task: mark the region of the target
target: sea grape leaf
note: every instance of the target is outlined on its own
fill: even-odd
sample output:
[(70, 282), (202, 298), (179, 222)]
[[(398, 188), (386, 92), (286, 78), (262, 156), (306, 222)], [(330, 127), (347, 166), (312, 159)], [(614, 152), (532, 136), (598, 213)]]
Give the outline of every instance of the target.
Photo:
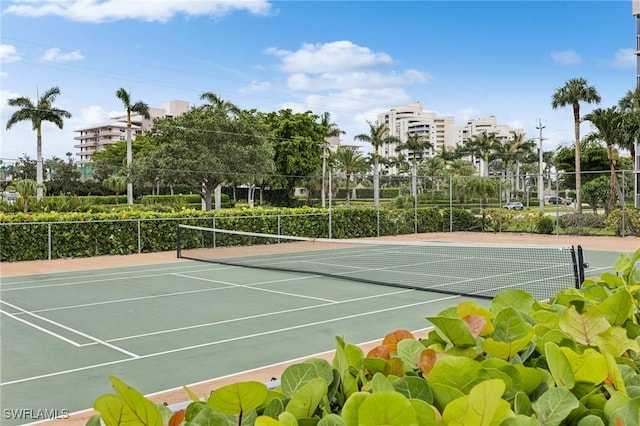
[(394, 387), (387, 377), (380, 373), (375, 373), (372, 379), (372, 389), (373, 393), (380, 392), (389, 392), (394, 391)]
[(295, 415), (287, 411), (283, 411), (278, 417), (278, 421), (282, 424), (286, 426), (298, 426), (298, 421)]
[(571, 367), (575, 381), (586, 382), (596, 384), (603, 382), (608, 377), (608, 368), (606, 358), (601, 354), (593, 349), (588, 348), (580, 355), (569, 348), (561, 347), (560, 349), (566, 357)]
[(640, 397), (629, 401), (621, 407), (615, 410), (612, 414), (610, 420), (613, 424), (618, 425), (633, 425), (637, 423), (640, 418)]
[(101, 419), (99, 414), (95, 414), (90, 417), (85, 424), (85, 426), (101, 426), (106, 423), (101, 423)]
[(412, 333), (407, 330), (400, 329), (393, 332), (387, 334), (384, 338), (382, 344), (389, 347), (391, 353), (397, 353), (397, 344), (401, 341), (407, 339), (411, 339), (416, 340)]
[(610, 325), (599, 310), (594, 306), (586, 306), (582, 314), (578, 313), (574, 306), (569, 306), (561, 316), (559, 324), (560, 329), (565, 332), (579, 343), (586, 345), (590, 345), (594, 344), (594, 338), (599, 334), (607, 330)]
[(207, 407), (206, 403), (202, 402), (203, 401), (199, 401), (197, 402), (193, 402), (189, 404), (186, 408), (185, 415), (185, 421), (188, 422), (192, 421), (199, 412)]
[(521, 339), (530, 334), (532, 330), (532, 326), (525, 321), (518, 311), (513, 308), (503, 308), (496, 316), (494, 320), (495, 331), (492, 334), (492, 338), (499, 341), (510, 342)]
[(260, 416), (259, 415), (256, 419), (255, 426), (285, 426), (285, 424), (271, 417), (264, 415)]
[(540, 422), (535, 418), (522, 415), (516, 415), (515, 417), (511, 417), (504, 420), (499, 426), (540, 426)]
[(523, 391), (528, 394), (534, 391), (542, 382), (544, 378), (540, 369), (517, 364), (513, 366), (518, 372), (521, 378), (521, 382), (523, 387)]
[(359, 421), (358, 414), (360, 406), (362, 405), (364, 401), (372, 396), (372, 394), (365, 392), (359, 392), (361, 391), (352, 393), (350, 397), (346, 401), (343, 406), (341, 414), (347, 426), (359, 426)]
[(421, 343), (416, 340), (408, 339), (400, 341), (397, 345), (397, 353), (399, 357), (410, 365), (416, 365), (420, 358), (422, 351), (426, 349)]
[(405, 366), (404, 362), (400, 358), (394, 357), (395, 358), (391, 358), (388, 362), (389, 366), (387, 373), (388, 376), (394, 376), (399, 377), (403, 376), (405, 370)]
[(529, 333), (521, 338), (510, 341), (503, 341), (495, 340), (492, 338), (487, 338), (483, 343), (482, 348), (488, 354), (503, 359), (509, 359), (515, 355), (529, 344), (534, 334), (533, 328), (530, 328)]
[(464, 393), (468, 393), (478, 380), (478, 375), (483, 366), (480, 363), (469, 358), (452, 356), (448, 357), (444, 357), (438, 360), (427, 377), (430, 384), (444, 384), (460, 390)]
[(371, 373), (379, 373), (386, 374), (388, 373), (389, 365), (388, 361), (380, 358), (370, 358), (368, 357), (363, 359), (363, 367)]
[(609, 353), (604, 353), (607, 361), (609, 374), (605, 382), (605, 386), (610, 393), (619, 392), (626, 394), (626, 389), (625, 384), (620, 368), (617, 363), (613, 355)]
[(538, 325), (544, 325), (549, 329), (553, 329), (558, 327), (559, 318), (557, 313), (551, 311), (545, 310), (540, 310), (533, 313), (532, 317)]
[(201, 400), (192, 390), (185, 385), (183, 385), (183, 389), (187, 394), (192, 402), (200, 402)]
[(553, 329), (543, 335), (540, 339), (536, 339), (535, 344), (539, 352), (544, 353), (544, 347), (546, 343), (551, 342), (555, 343), (559, 346), (565, 347), (569, 347), (577, 351), (578, 346), (575, 340), (574, 340), (566, 333), (558, 329)]
[(330, 386), (334, 380), (333, 369), (330, 363), (323, 359), (319, 358), (310, 358), (312, 359), (305, 360), (302, 364), (311, 364), (315, 369), (318, 377), (320, 377), (324, 379), (328, 386)]
[(529, 416), (533, 415), (533, 410), (531, 402), (527, 394), (523, 392), (517, 392), (514, 397), (513, 402), (513, 408), (515, 413), (524, 415)]
[(418, 422), (415, 410), (407, 398), (396, 392), (381, 392), (372, 394), (363, 401), (358, 410), (359, 425), (364, 426), (418, 426)]
[(465, 301), (460, 303), (456, 306), (456, 310), (459, 318), (464, 319), (469, 316), (479, 316), (485, 319), (484, 326), (479, 330), (479, 335), (483, 336), (491, 333), (494, 329), (493, 325), (491, 321), (494, 316), (494, 314), (486, 308), (479, 306), (474, 302), (469, 301)]
[(366, 356), (368, 358), (374, 358), (389, 359), (390, 357), (390, 351), (388, 346), (384, 345), (378, 345), (369, 351)]
[(229, 426), (229, 422), (228, 417), (208, 407), (204, 407), (203, 409), (199, 411), (195, 416), (188, 424), (203, 426)]
[(586, 416), (581, 418), (578, 422), (577, 426), (605, 426), (605, 424), (602, 419), (598, 416), (593, 414), (590, 414)]
[(109, 378), (116, 393), (122, 400), (124, 404), (123, 412), (130, 410), (137, 420), (137, 423), (141, 425), (152, 426), (162, 426), (163, 424), (161, 415), (154, 403), (144, 397), (143, 395), (133, 388), (127, 385), (114, 376), (110, 376)]
[(297, 392), (291, 399), (287, 405), (285, 411), (290, 412), (298, 419), (312, 416), (322, 399), (327, 395), (328, 389), (326, 382), (321, 378), (315, 378), (310, 381)]
[(415, 411), (419, 426), (435, 426), (439, 424), (439, 413), (435, 409), (435, 408), (424, 401), (419, 399), (408, 399), (411, 405)]
[(602, 353), (610, 353), (615, 356), (620, 356), (630, 349), (636, 352), (640, 352), (640, 344), (635, 340), (628, 338), (626, 330), (621, 327), (612, 327), (594, 338), (594, 341)]
[(598, 308), (608, 322), (612, 326), (620, 326), (628, 319), (633, 318), (633, 312), (634, 302), (633, 298), (629, 292), (625, 287), (621, 287), (614, 293), (600, 303), (598, 304)]
[[(470, 333), (474, 338), (478, 338), (483, 332), (487, 327), (488, 324), (490, 324), (486, 318), (482, 316), (475, 314), (471, 314), (463, 317), (462, 320), (465, 322)], [(492, 330), (488, 331), (484, 331), (484, 335), (489, 334)]]
[(453, 387), (449, 385), (436, 383), (430, 383), (433, 393), (434, 401), (434, 405), (442, 412), (448, 405), (452, 401), (465, 395), (462, 391), (457, 388)]
[[(158, 403), (160, 404), (155, 404), (160, 414), (163, 426), (169, 424), (169, 420), (173, 418), (174, 413), (166, 404)], [(178, 418), (184, 419), (184, 410), (179, 411), (174, 414), (178, 414), (178, 417), (176, 417), (176, 421), (175, 425), (181, 423), (181, 421), (177, 421)]]
[(324, 417), (319, 421), (317, 426), (346, 426), (346, 424), (342, 417), (336, 414), (330, 414)]
[(433, 403), (433, 394), (430, 386), (428, 382), (418, 377), (404, 376), (392, 383), (394, 390), (402, 394), (407, 398), (412, 399), (419, 399), (431, 404)]
[(529, 312), (534, 304), (535, 300), (532, 296), (523, 290), (513, 289), (503, 291), (494, 297), (491, 303), (490, 310), (491, 312), (498, 313), (503, 309), (510, 308), (524, 312)]
[(559, 426), (568, 417), (572, 410), (579, 406), (579, 402), (575, 396), (568, 390), (564, 388), (552, 388), (542, 394), (532, 405), (533, 410), (541, 424), (548, 426)]
[(545, 355), (550, 372), (557, 386), (570, 389), (575, 386), (575, 378), (569, 361), (563, 351), (554, 342), (549, 342), (545, 344)]
[[(492, 424), (498, 424), (507, 417), (510, 410), (509, 404), (501, 398), (505, 391), (505, 383), (499, 379), (491, 379), (482, 382), (473, 387), (468, 397), (468, 405), (463, 420), (464, 424), (483, 426), (488, 426)], [(447, 408), (443, 414), (443, 420), (445, 419)]]
[(470, 332), (465, 322), (459, 318), (435, 317), (427, 317), (426, 319), (431, 322), (442, 336), (455, 346), (466, 347), (472, 347), (476, 345), (476, 340)]
[(248, 381), (246, 382), (239, 382), (224, 386), (212, 392), (207, 401), (207, 405), (218, 412), (225, 414), (233, 415), (241, 413), (246, 413), (256, 409), (264, 402), (268, 394), (268, 390), (265, 384), (255, 381)]
[(581, 287), (581, 291), (586, 298), (597, 303), (594, 304), (598, 304), (600, 303), (609, 297), (609, 294), (606, 287), (596, 282), (592, 281), (591, 282), (585, 281)]
[(600, 281), (605, 283), (608, 287), (613, 288), (625, 287), (624, 286), (625, 284), (623, 279), (620, 277), (610, 272), (604, 272), (600, 277)]
[(136, 423), (137, 419), (130, 410), (125, 405), (124, 401), (116, 395), (112, 394), (104, 394), (95, 400), (93, 407), (97, 412), (99, 412), (102, 419), (106, 426), (115, 426), (128, 424), (132, 425)]
[(350, 370), (351, 367), (355, 368), (359, 370), (362, 366), (362, 360), (364, 359), (364, 355), (361, 349), (356, 346), (346, 344), (341, 337), (336, 337), (336, 351), (333, 361), (333, 365), (338, 371), (342, 386), (344, 395), (348, 397), (353, 393), (358, 391), (358, 386), (357, 381), (354, 376), (351, 375)]
[(312, 364), (301, 363), (288, 366), (282, 374), (281, 379), (281, 388), (283, 393), (289, 397), (293, 396), (297, 391), (313, 379), (318, 377), (316, 370)]
[[(612, 417), (614, 412), (621, 408), (631, 400), (624, 392), (616, 391), (611, 393), (609, 398), (605, 404), (604, 410), (605, 414), (608, 418)], [(625, 422), (621, 424), (626, 426)], [(628, 423), (631, 424), (638, 424), (636, 423)]]
[(267, 403), (265, 408), (263, 414), (267, 415), (271, 417), (276, 418), (284, 411), (288, 400), (278, 399), (274, 398)]

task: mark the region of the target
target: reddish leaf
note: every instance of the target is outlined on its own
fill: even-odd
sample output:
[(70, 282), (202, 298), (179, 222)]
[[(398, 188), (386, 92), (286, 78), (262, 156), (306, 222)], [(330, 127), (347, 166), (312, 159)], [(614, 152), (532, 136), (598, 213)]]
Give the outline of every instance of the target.
[(390, 353), (397, 353), (397, 345), (399, 341), (406, 339), (415, 339), (412, 333), (407, 330), (400, 329), (388, 334), (387, 334), (383, 340), (382, 345), (388, 346)]
[(487, 319), (482, 316), (474, 314), (470, 314), (461, 319), (467, 324), (467, 328), (474, 338), (478, 338), (483, 330), (487, 323)]
[(421, 354), (420, 358), (417, 362), (418, 367), (420, 367), (422, 372), (423, 377), (427, 377), (428, 373), (432, 370), (435, 364), (439, 359), (450, 355), (446, 353), (438, 353), (431, 349), (425, 349)]
[(169, 419), (168, 426), (178, 426), (184, 421), (185, 417), (185, 411), (186, 410), (182, 409), (173, 414), (171, 418)]
[(390, 359), (390, 351), (388, 346), (384, 345), (379, 345), (369, 351), (367, 355), (368, 358), (381, 358), (386, 360)]

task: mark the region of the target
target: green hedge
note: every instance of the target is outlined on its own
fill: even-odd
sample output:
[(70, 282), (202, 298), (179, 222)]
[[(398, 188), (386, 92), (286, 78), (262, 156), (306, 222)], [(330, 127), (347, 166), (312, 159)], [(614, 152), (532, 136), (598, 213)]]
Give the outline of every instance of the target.
[[(127, 254), (175, 250), (176, 241), (176, 228), (178, 223), (262, 233), (304, 236), (316, 238), (329, 236), (327, 210), (304, 207), (289, 209), (239, 209), (204, 212), (196, 210), (184, 210), (178, 213), (143, 212), (134, 210), (105, 213), (56, 213), (0, 215), (0, 261), (18, 261), (47, 259), (49, 252), (49, 232), (51, 236), (51, 258), (85, 257), (112, 254)], [(414, 211), (401, 209), (382, 209), (378, 212), (374, 207), (334, 209), (332, 213), (332, 238), (378, 237), (378, 225), (382, 236), (414, 233)], [(422, 208), (417, 211), (418, 232), (435, 232), (449, 229), (449, 211), (435, 208)], [(454, 209), (454, 230), (474, 230), (479, 228), (478, 219), (461, 209)]]

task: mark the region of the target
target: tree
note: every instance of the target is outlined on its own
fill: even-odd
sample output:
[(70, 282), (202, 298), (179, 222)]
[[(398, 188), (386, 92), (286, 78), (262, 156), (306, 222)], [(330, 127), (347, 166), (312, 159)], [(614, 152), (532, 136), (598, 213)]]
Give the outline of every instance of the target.
[(482, 220), (482, 229), (484, 232), (484, 225), (486, 216), (485, 209), (488, 204), (488, 198), (497, 195), (498, 189), (495, 179), (491, 179), (484, 177), (471, 177), (466, 179), (465, 186), (465, 190), (469, 192), (470, 194), (479, 198), (481, 202)]
[(605, 142), (607, 147), (607, 158), (609, 163), (610, 175), (610, 183), (611, 187), (607, 204), (607, 211), (611, 211), (615, 205), (616, 195), (624, 207), (624, 198), (622, 195), (617, 178), (616, 167), (616, 158), (614, 155), (614, 145), (616, 141), (621, 139), (624, 130), (623, 123), (624, 114), (620, 113), (616, 107), (611, 107), (606, 109), (599, 108), (595, 109), (584, 117), (585, 120), (590, 121), (597, 130), (592, 136)]
[(379, 177), (379, 169), (380, 155), (379, 151), (382, 146), (386, 144), (396, 143), (400, 143), (400, 140), (396, 137), (390, 135), (390, 130), (386, 124), (375, 125), (370, 122), (368, 122), (370, 129), (370, 134), (360, 134), (355, 136), (354, 139), (360, 141), (371, 144), (374, 150), (372, 154), (374, 182), (374, 206), (379, 208), (379, 192), (380, 188)]
[(44, 187), (43, 186), (43, 168), (42, 145), (42, 122), (50, 122), (54, 124), (59, 128), (63, 129), (64, 123), (64, 119), (73, 117), (70, 113), (64, 110), (53, 107), (56, 98), (60, 93), (59, 87), (52, 87), (38, 98), (37, 104), (34, 104), (31, 99), (24, 97), (13, 98), (8, 100), (8, 106), (21, 108), (12, 114), (6, 125), (7, 130), (20, 121), (31, 121), (33, 130), (37, 132), (36, 171), (36, 175), (37, 189), (36, 194), (38, 202), (42, 199)]
[(417, 197), (417, 165), (419, 160), (424, 156), (424, 152), (429, 149), (433, 149), (433, 144), (426, 138), (422, 135), (415, 133), (408, 133), (406, 141), (403, 143), (398, 143), (396, 147), (396, 152), (402, 153), (402, 152), (406, 151), (410, 160), (412, 173), (412, 196)]
[(77, 190), (79, 185), (81, 175), (79, 170), (72, 157), (72, 153), (66, 152), (67, 160), (66, 162), (61, 159), (57, 159), (57, 164), (55, 164), (54, 169), (47, 187), (49, 194), (64, 194), (71, 193), (77, 195)]
[(489, 133), (484, 131), (481, 133), (474, 136), (467, 140), (466, 147), (473, 155), (478, 157), (481, 159), (480, 172), (480, 177), (488, 177), (489, 175), (488, 169), (491, 153), (498, 149), (499, 143), (495, 133)]
[(273, 159), (275, 166), (275, 173), (280, 176), (272, 180), (271, 185), (275, 187), (286, 188), (290, 198), (293, 197), (294, 188), (306, 180), (321, 168), (323, 147), (317, 142), (324, 139), (326, 128), (316, 121), (320, 118), (309, 110), (303, 113), (294, 113), (290, 108), (278, 112), (258, 113), (259, 117), (272, 133), (273, 148), (275, 153)]
[[(123, 88), (121, 88), (116, 91), (116, 97), (121, 100), (126, 111), (127, 117), (126, 145), (127, 149), (126, 151), (127, 167), (130, 168), (133, 158), (133, 154), (131, 142), (131, 129), (132, 125), (131, 120), (131, 116), (132, 112), (138, 114), (147, 119), (150, 119), (149, 108), (147, 104), (139, 100), (132, 105), (130, 93)], [(127, 204), (133, 204), (133, 185), (130, 174), (128, 171), (127, 198)]]
[(365, 172), (369, 168), (364, 158), (356, 149), (346, 146), (339, 146), (336, 151), (331, 155), (330, 160), (332, 166), (343, 172), (345, 174), (346, 182), (346, 206), (348, 207), (350, 203), (350, 197), (349, 184), (351, 176), (357, 173)]
[(231, 102), (224, 100), (213, 92), (205, 92), (200, 95), (200, 99), (208, 102), (205, 106), (212, 109), (214, 112), (225, 115), (227, 117), (238, 116), (241, 112), (240, 108)]
[(430, 178), (431, 196), (433, 198), (435, 194), (435, 185), (437, 178), (442, 176), (446, 170), (445, 161), (441, 157), (435, 156), (437, 157), (431, 157), (427, 159), (420, 164), (420, 174), (428, 176)]
[[(512, 136), (502, 144), (495, 144), (494, 158), (499, 159), (501, 163), (502, 177), (512, 183), (515, 181), (514, 189), (519, 190), (519, 184), (520, 164), (532, 151), (535, 146), (534, 140), (525, 140), (523, 133), (517, 133), (512, 131)], [(508, 203), (510, 199), (510, 191), (508, 191), (506, 199)], [(515, 169), (513, 172), (509, 167), (515, 165)]]
[(471, 176), (475, 173), (475, 169), (471, 163), (467, 160), (461, 159), (459, 158), (454, 160), (448, 165), (447, 170), (451, 173), (456, 176)]
[(329, 142), (328, 139), (334, 137), (338, 137), (346, 132), (339, 129), (336, 123), (332, 122), (330, 116), (330, 112), (325, 112), (321, 115), (321, 119), (320, 123), (325, 129), (324, 137), (321, 143), (323, 151), (322, 154), (322, 175), (321, 194), (322, 208), (325, 208), (326, 204), (326, 189), (325, 185), (326, 179), (326, 162), (328, 155)]
[(123, 176), (111, 176), (103, 181), (102, 184), (108, 190), (115, 193), (116, 200), (116, 204), (118, 204), (118, 200), (120, 192), (126, 189), (127, 185), (127, 179)]
[[(598, 171), (607, 170), (609, 165), (606, 148), (602, 146), (599, 141), (592, 141), (584, 140), (581, 144), (581, 169), (585, 171)], [(565, 172), (561, 177), (561, 183), (566, 188), (575, 188), (575, 149), (573, 145), (569, 147), (563, 147), (557, 150), (554, 160), (555, 168), (559, 171)], [(583, 176), (583, 184), (597, 177), (596, 174), (590, 173)]]
[(11, 186), (19, 193), (23, 200), (23, 211), (26, 215), (29, 209), (29, 199), (32, 197), (37, 195), (38, 188), (43, 188), (38, 186), (36, 181), (29, 179), (16, 179), (12, 181)]
[(593, 103), (599, 104), (601, 99), (595, 87), (589, 86), (586, 79), (582, 78), (575, 78), (569, 80), (552, 95), (552, 100), (551, 104), (553, 109), (566, 106), (571, 105), (573, 109), (574, 128), (575, 140), (575, 169), (576, 175), (575, 179), (576, 199), (576, 213), (580, 214), (582, 212), (581, 199), (581, 184), (582, 180), (581, 173), (580, 124), (580, 102)]

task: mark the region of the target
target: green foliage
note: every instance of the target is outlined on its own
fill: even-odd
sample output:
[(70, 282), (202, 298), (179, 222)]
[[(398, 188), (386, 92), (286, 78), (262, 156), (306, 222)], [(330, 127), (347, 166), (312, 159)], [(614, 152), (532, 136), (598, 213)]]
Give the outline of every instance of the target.
[(605, 220), (606, 229), (614, 231), (617, 236), (624, 235), (626, 236), (631, 235), (640, 236), (640, 209), (635, 209), (628, 206), (625, 210), (616, 209), (610, 212)]
[(555, 223), (553, 219), (549, 217), (541, 217), (536, 227), (536, 232), (540, 234), (551, 234), (554, 232), (555, 228)]
[(559, 226), (574, 235), (584, 234), (589, 229), (605, 229), (605, 222), (604, 217), (594, 214), (582, 213), (584, 214), (566, 214), (559, 216)]
[(186, 388), (192, 402), (183, 413), (172, 414), (144, 399), (138, 392), (112, 377), (115, 393), (99, 396), (94, 406), (101, 416), (92, 418), (87, 424), (92, 426), (102, 420), (107, 426), (131, 424), (235, 425), (280, 426), (312, 424), (322, 426), (395, 425), (399, 426), (518, 425), (635, 425), (640, 417), (640, 305), (640, 253), (639, 249), (633, 255), (623, 254), (614, 265), (614, 273), (587, 279), (581, 289), (562, 290), (547, 302), (538, 302), (522, 290), (507, 290), (497, 295), (487, 309), (468, 300), (428, 318), (434, 327), (426, 338), (420, 340), (407, 330), (397, 330), (384, 337), (381, 344), (366, 354), (358, 347), (336, 337), (336, 351), (331, 364), (321, 359), (311, 359), (288, 367), (282, 374), (280, 386), (269, 392), (261, 382), (239, 382), (214, 390), (204, 402)]

